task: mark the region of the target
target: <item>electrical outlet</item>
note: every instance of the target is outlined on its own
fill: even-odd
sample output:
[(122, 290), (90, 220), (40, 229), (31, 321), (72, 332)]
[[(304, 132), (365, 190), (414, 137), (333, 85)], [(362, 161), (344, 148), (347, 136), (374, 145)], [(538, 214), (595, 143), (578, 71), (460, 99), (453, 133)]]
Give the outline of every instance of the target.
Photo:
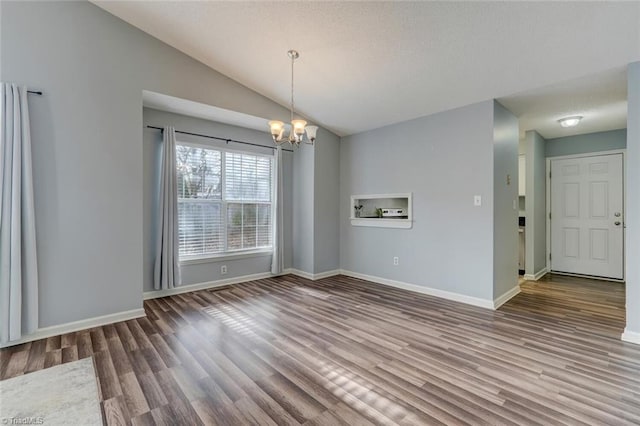
[(226, 265), (222, 265), (220, 269), (221, 276), (222, 275), (228, 274), (227, 273), (227, 267)]
[(482, 197), (479, 195), (475, 195), (474, 198), (474, 206), (481, 206), (482, 204)]
[(393, 257), (393, 264), (394, 266), (398, 266), (399, 264), (399, 257)]

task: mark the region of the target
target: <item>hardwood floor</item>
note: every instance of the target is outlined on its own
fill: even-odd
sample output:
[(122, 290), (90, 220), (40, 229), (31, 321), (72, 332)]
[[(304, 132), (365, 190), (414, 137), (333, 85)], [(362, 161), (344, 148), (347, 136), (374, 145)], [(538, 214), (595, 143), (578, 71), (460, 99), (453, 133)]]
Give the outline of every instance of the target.
[(540, 281), (522, 283), (522, 292), (495, 312), (341, 276), (313, 282), (293, 275), (256, 281), (222, 289), (199, 291), (145, 302), (147, 317), (45, 339), (0, 351), (0, 377), (4, 379), (92, 355), (95, 363), (106, 424), (146, 425), (253, 424), (273, 425), (470, 424), (640, 424), (640, 347), (619, 341), (624, 325), (624, 286), (620, 284), (549, 276)]

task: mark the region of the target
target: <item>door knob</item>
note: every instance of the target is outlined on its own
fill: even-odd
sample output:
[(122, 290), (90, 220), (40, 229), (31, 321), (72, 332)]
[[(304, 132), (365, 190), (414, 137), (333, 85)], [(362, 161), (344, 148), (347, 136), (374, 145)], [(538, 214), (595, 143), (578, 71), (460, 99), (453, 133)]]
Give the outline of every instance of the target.
[(616, 221), (613, 223), (617, 226), (620, 226), (621, 224), (621, 222), (620, 221)]

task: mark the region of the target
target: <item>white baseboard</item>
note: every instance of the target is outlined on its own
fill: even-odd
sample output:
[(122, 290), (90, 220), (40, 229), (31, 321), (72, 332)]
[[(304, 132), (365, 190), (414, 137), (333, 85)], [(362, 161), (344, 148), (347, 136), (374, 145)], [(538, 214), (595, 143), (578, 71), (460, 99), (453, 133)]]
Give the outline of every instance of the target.
[(315, 279), (314, 278), (314, 274), (310, 273), (304, 271), (291, 268), (287, 270), (288, 273), (304, 278), (311, 280)]
[(345, 270), (341, 270), (341, 274), (352, 277), (374, 282), (380, 284), (411, 291), (432, 296), (463, 303), (488, 309), (494, 309), (494, 301), (485, 299), (478, 298), (461, 294), (433, 288), (388, 279)]
[(620, 339), (626, 342), (637, 344), (640, 344), (640, 332), (633, 332), (625, 328), (625, 329)]
[(0, 348), (8, 347), (58, 335), (74, 332), (100, 326), (142, 317), (146, 316), (143, 308), (140, 308), (127, 311), (76, 321), (58, 325), (41, 328), (31, 334), (25, 336), (20, 339), (0, 344)]
[[(145, 300), (163, 297), (190, 292), (195, 291), (220, 287), (261, 279), (278, 276), (268, 272), (253, 274), (236, 277), (200, 283), (181, 286), (172, 289), (148, 291), (143, 293), (143, 299)], [(292, 273), (288, 268), (282, 275)]]
[(541, 278), (548, 273), (548, 269), (546, 267), (534, 274), (526, 274), (524, 275), (524, 279), (528, 281), (537, 281)]
[(506, 292), (497, 298), (493, 301), (493, 309), (495, 310), (497, 309), (512, 298), (519, 294), (521, 290), (519, 285), (516, 285), (516, 286)]
[(314, 274), (300, 270), (294, 269), (287, 269), (287, 273), (288, 273), (302, 277), (311, 280), (317, 280), (337, 275), (341, 274), (341, 270), (339, 269), (317, 273)]
[(342, 274), (340, 269), (336, 269), (336, 270), (327, 271), (319, 273), (313, 274), (313, 280), (317, 280), (334, 276)]
[(189, 292), (226, 286), (260, 279), (269, 278), (276, 276), (290, 274), (296, 275), (311, 280), (316, 280), (340, 274), (340, 270), (336, 270), (313, 274), (303, 271), (291, 268), (287, 268), (280, 274), (273, 274), (269, 272), (260, 273), (212, 281), (201, 283), (180, 286), (172, 289), (147, 291), (143, 293), (143, 299), (145, 300), (169, 296)]
[(336, 270), (315, 274), (308, 273), (303, 271), (291, 268), (287, 268), (280, 274), (273, 274), (269, 272), (260, 273), (212, 281), (201, 283), (180, 286), (172, 289), (147, 291), (143, 293), (143, 299), (145, 300), (169, 296), (189, 292), (226, 286), (251, 281), (283, 275), (290, 274), (296, 275), (311, 280), (316, 280), (340, 274), (340, 270)]

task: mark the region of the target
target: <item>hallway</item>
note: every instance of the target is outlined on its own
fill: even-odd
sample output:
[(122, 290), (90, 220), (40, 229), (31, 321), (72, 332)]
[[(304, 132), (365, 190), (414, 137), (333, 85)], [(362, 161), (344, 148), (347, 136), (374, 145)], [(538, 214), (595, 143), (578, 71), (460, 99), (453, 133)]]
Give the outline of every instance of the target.
[(572, 332), (591, 333), (610, 338), (619, 339), (625, 327), (625, 287), (623, 283), (598, 280), (553, 274), (547, 274), (537, 282), (521, 280), (521, 293), (500, 309), (505, 312), (531, 314), (538, 321), (545, 324), (545, 331), (565, 336)]

